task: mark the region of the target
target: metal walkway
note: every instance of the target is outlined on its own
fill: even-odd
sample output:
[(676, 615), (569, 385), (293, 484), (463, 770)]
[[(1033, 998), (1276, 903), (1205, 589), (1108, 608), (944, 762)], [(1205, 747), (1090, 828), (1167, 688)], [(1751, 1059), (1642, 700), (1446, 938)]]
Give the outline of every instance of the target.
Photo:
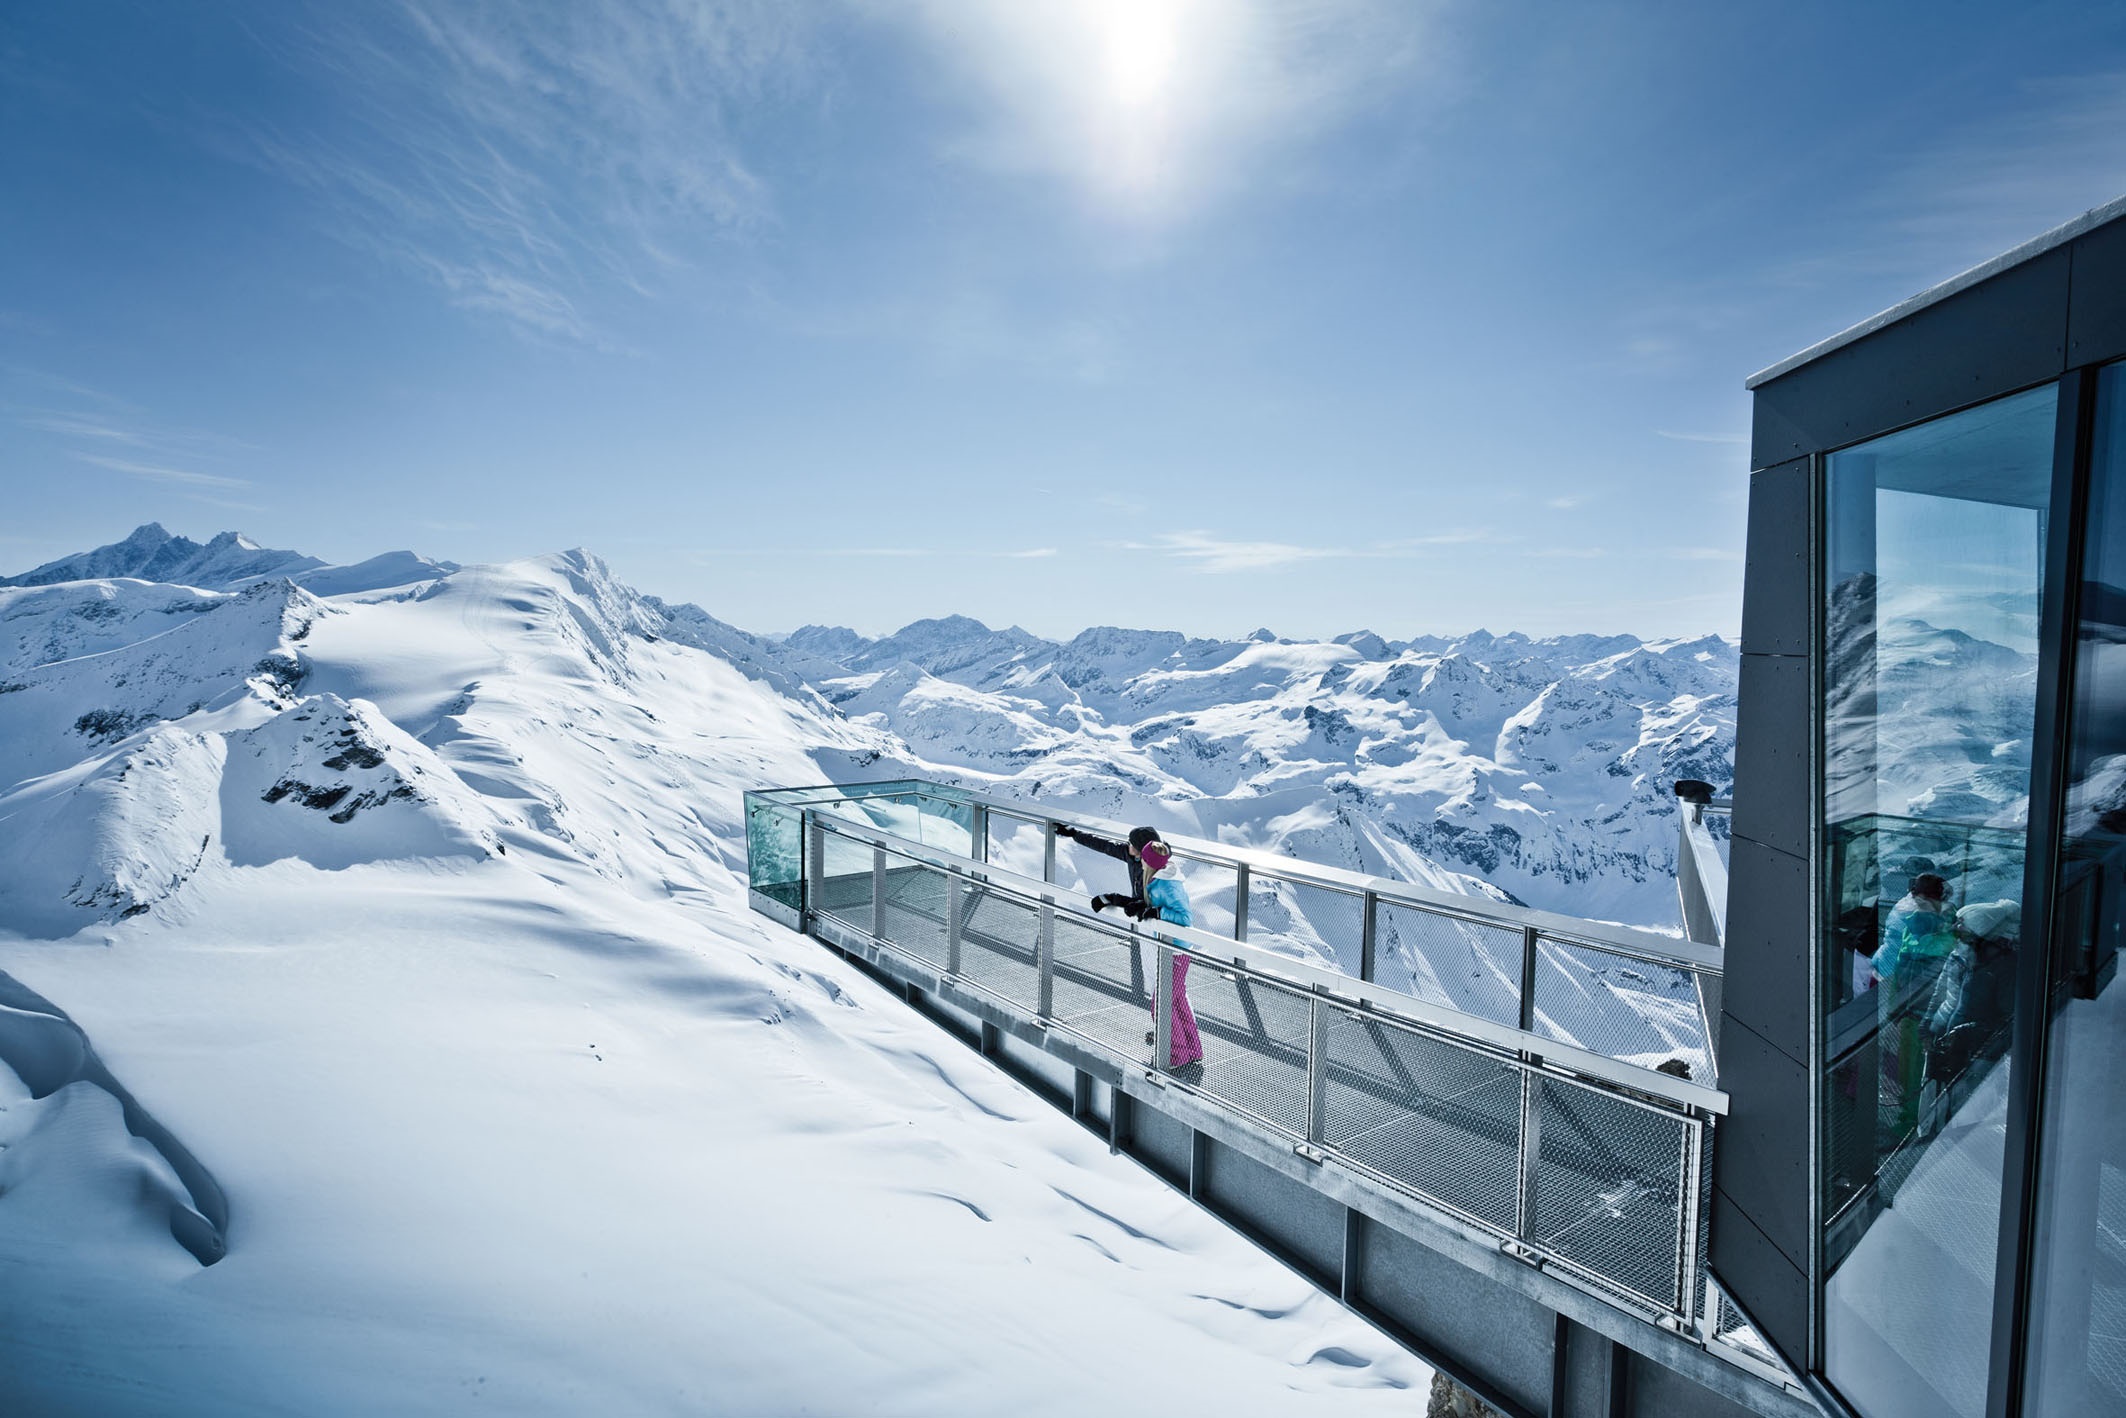
[[(1813, 1413), (1706, 1277), (1704, 1220), (1713, 1133), (1727, 1098), (1714, 1088), (1564, 1040), (1544, 992), (1583, 987), (1588, 974), (1562, 965), (1617, 966), (1628, 976), (1717, 1009), (1718, 949), (1174, 837), (1202, 918), (1229, 924), (1229, 934), (1102, 918), (1082, 895), (1055, 884), (1058, 823), (1119, 836), (1116, 824), (1051, 816), (935, 783), (903, 782), (749, 793), (745, 804), (754, 907), (858, 957), (982, 1048), (1507, 1414)], [(1403, 966), (1405, 940), (1488, 965), (1514, 985), (1474, 999), (1505, 1020), (1450, 1007), (1373, 981), (1390, 932)], [(1192, 1005), (1205, 1052), (1201, 1063), (1165, 1065), (1177, 982)], [(1356, 933), (1358, 977), (1324, 966), (1338, 922)], [(1282, 928), (1265, 943), (1250, 933), (1251, 917)], [(992, 859), (1008, 854), (1043, 875), (1020, 875)]]

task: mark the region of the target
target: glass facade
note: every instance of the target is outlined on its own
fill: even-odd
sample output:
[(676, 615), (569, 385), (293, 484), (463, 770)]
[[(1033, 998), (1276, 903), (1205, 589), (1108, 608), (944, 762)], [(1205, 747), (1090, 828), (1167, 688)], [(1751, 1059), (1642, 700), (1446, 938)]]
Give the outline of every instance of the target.
[(2126, 1415), (2126, 1089), (2126, 986), (2118, 981), (2118, 955), (2126, 920), (2126, 367), (2113, 365), (2099, 376), (2075, 612), (2073, 693), (2065, 737), (2061, 838), (2049, 971), (2047, 1084), (2042, 1107), (2025, 1414)]
[(2059, 390), (2046, 385), (1831, 454), (1825, 467), (1822, 629), (1824, 911), (1819, 970), (1824, 1007), (1820, 1144), (1824, 1266), (1823, 1339), (1826, 1377), (1869, 1418), (1980, 1418), (1986, 1407), (1995, 1294), (2014, 997), (2038, 697), (2039, 635)]

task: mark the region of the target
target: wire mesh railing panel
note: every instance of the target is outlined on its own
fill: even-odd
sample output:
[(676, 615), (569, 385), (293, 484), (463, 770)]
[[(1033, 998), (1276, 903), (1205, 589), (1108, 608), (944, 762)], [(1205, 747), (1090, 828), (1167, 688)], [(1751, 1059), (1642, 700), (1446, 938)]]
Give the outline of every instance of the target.
[(1205, 1052), (1197, 1085), (1206, 1094), (1302, 1140), (1306, 1135), (1309, 1100), (1308, 1058), (1311, 1023), (1310, 1001), (1304, 994), (1202, 961), (1191, 961), (1184, 984)]
[(871, 846), (822, 830), (819, 846), (822, 868), (814, 910), (836, 917), (846, 924), (866, 932), (872, 928), (873, 852)]
[(1543, 1036), (1614, 1058), (1651, 1067), (1672, 1058), (1684, 1061), (1694, 1079), (1712, 1077), (1703, 1015), (1694, 983), (1689, 971), (1630, 958), (1580, 944), (1544, 938), (1539, 944), (1535, 986), (1535, 1031)]
[(1351, 1162), (1504, 1235), (1513, 1234), (1517, 1213), (1521, 1086), (1519, 1069), (1511, 1063), (1404, 1028), (1337, 1010), (1328, 1031), (1322, 1145)]
[(947, 932), (948, 874), (935, 868), (887, 853), (882, 913), (883, 941), (940, 969), (947, 965), (949, 949)]
[(1039, 1004), (1038, 942), (1039, 938), (1039, 909), (1035, 905), (976, 882), (969, 885), (964, 908), (960, 976), (986, 991), (1034, 1016)]
[(1235, 908), (1239, 879), (1238, 869), (1231, 864), (1208, 861), (1177, 855), (1175, 860), (1189, 898), (1194, 925), (1215, 935), (1233, 939), (1235, 928)]
[(1595, 1278), (1665, 1310), (1682, 1311), (1683, 1161), (1692, 1126), (1685, 1118), (1639, 1106), (1624, 1098), (1552, 1076), (1536, 1077), (1540, 1132), (1536, 1155), (1535, 1204), (1526, 1239)]
[(1461, 919), (1437, 911), (1382, 901), (1376, 908), (1376, 980), (1425, 1000), (1510, 1027), (1518, 1026), (1523, 937), (1520, 930)]
[(1151, 974), (1143, 964), (1152, 947), (1149, 941), (1092, 927), (1061, 915), (1055, 923), (1051, 1019), (1058, 1024), (1133, 1061), (1149, 1059), (1149, 1047), (1144, 1037), (1152, 1028)]
[(1249, 882), (1247, 944), (1357, 977), (1361, 966), (1364, 910), (1362, 895), (1255, 873)]

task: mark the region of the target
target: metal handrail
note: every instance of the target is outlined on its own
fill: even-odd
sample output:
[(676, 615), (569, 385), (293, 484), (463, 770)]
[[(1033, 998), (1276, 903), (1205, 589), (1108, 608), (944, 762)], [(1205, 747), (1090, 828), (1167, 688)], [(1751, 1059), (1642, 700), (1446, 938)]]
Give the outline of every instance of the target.
[[(911, 944), (887, 934), (888, 883), (896, 869), (945, 874), (945, 975), (994, 998), (1042, 1030), (1061, 1029), (1167, 1086), (1182, 1089), (1291, 1140), (1295, 1152), (1317, 1163), (1329, 1160), (1385, 1182), (1500, 1239), (1505, 1248), (1614, 1300), (1666, 1316), (1684, 1334), (1696, 1332), (1703, 1256), (1697, 1252), (1700, 1193), (1713, 1117), (1727, 1110), (1725, 1093), (1430, 1004), (1422, 1000), (1190, 928), (1141, 922), (1126, 927), (1090, 911), (1089, 900), (1077, 892), (839, 817), (824, 803), (802, 808), (800, 849), (809, 914), (938, 968)], [(1332, 1070), (1352, 1068), (1330, 1062), (1328, 1030), (1336, 1014), (1374, 1027), (1390, 1026), (1431, 1040), (1520, 1080), (1510, 1227), (1489, 1219), (1349, 1151), (1324, 1131), (1325, 1092)], [(1567, 1176), (1542, 1142), (1543, 1101), (1558, 1087), (1597, 1095), (1666, 1121), (1647, 1125), (1672, 1130), (1667, 1167), (1629, 1162), (1599, 1138), (1579, 1137), (1620, 1169), (1608, 1175), (1626, 1188), (1675, 1189), (1672, 1287), (1657, 1295), (1632, 1264), (1553, 1245), (1579, 1226), (1544, 1231), (1535, 1209), (1541, 1183)], [(1305, 1123), (1279, 1122), (1222, 1095), (1214, 1082), (1167, 1065), (1173, 962), (1181, 954), (1307, 1004), (1306, 1037), (1270, 1041), (1285, 1053), (1306, 1055)], [(1155, 1047), (1149, 1064), (1055, 1014), (1056, 924), (1061, 920), (1150, 954)], [(964, 901), (975, 888), (1035, 913), (1027, 941), (987, 935), (990, 945), (973, 946)], [(1033, 965), (1037, 982), (1029, 1003), (962, 969), (964, 948), (993, 950), (1000, 941)], [(825, 906), (827, 882), (854, 880), (868, 885), (865, 922)], [(828, 875), (825, 843), (832, 837), (868, 850), (863, 867)], [(1425, 1118), (1439, 1105), (1435, 1096), (1419, 1091), (1401, 1105), (1411, 1120)]]
[[(1253, 874), (1435, 912), (1477, 924), (1510, 930), (1537, 929), (1545, 938), (1694, 973), (1722, 971), (1724, 959), (1718, 947), (1613, 923), (1591, 921), (1530, 907), (1511, 905), (1385, 877), (1371, 876), (1249, 848), (1162, 832), (1162, 837), (1185, 859), (1249, 870)], [(1050, 812), (968, 790), (916, 780), (893, 780), (877, 784), (828, 785), (759, 791), (753, 795), (767, 801), (783, 801), (804, 794), (861, 792), (868, 788), (898, 788), (896, 795), (974, 807), (1039, 826), (1062, 823), (1117, 837), (1126, 835), (1130, 824), (1097, 817)]]
[(1127, 930), (1090, 909), (1090, 896), (888, 833), (808, 810), (803, 818), (828, 833), (950, 872), (968, 875), (1111, 934), (1141, 935), (1163, 940), (1194, 958), (1243, 969), (1277, 984), (1310, 992), (1512, 1055), (1527, 1056), (1564, 1070), (1655, 1097), (1682, 1109), (1724, 1116), (1728, 1106), (1725, 1092), (1665, 1073), (1426, 1001), (1408, 993), (1258, 949), (1200, 929), (1160, 923), (1132, 922)]

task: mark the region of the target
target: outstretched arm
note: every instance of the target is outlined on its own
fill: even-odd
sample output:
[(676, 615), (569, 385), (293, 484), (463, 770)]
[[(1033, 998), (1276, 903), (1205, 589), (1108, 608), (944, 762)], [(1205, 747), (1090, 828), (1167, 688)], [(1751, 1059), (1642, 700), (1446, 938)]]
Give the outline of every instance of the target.
[(1058, 836), (1075, 842), (1084, 847), (1127, 863), (1133, 860), (1125, 842), (1107, 838), (1059, 823), (1056, 830)]

